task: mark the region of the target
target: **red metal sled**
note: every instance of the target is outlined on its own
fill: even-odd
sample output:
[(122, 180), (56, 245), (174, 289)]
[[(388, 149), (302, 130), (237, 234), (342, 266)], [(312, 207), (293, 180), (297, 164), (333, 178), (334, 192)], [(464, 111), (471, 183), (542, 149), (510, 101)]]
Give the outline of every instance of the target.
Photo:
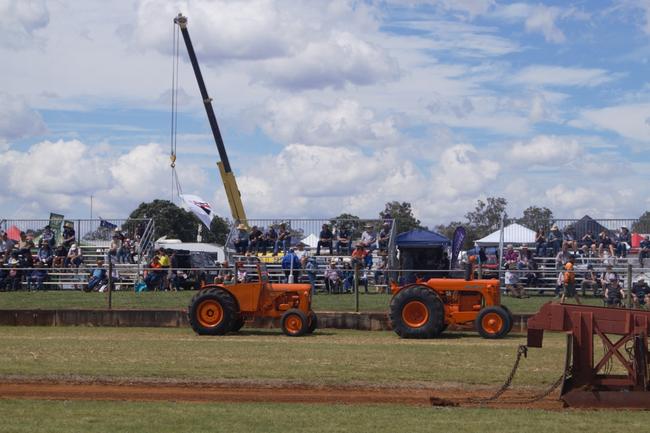
[[(600, 408), (629, 408), (650, 409), (650, 354), (648, 350), (648, 336), (650, 332), (650, 312), (646, 311), (561, 304), (555, 303), (544, 304), (539, 312), (528, 320), (528, 347), (542, 347), (543, 334), (545, 330), (567, 332), (566, 374), (561, 392), (561, 398), (567, 407)], [(595, 335), (603, 342), (604, 352), (600, 359), (594, 359), (594, 345)], [(610, 374), (607, 370), (611, 363), (618, 363), (625, 374)]]

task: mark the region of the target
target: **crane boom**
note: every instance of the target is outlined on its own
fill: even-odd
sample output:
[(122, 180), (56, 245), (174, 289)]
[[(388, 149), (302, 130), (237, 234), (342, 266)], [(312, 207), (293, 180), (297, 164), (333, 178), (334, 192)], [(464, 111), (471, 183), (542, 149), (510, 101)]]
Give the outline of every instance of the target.
[(182, 34), (200, 91), (205, 109), (221, 161), (217, 163), (227, 197), (232, 216), (235, 221), (240, 221), (246, 224), (246, 217), (241, 197), (234, 174), (232, 171), (225, 147), (212, 105), (212, 98), (209, 97), (192, 43), (187, 28), (187, 17), (180, 14), (174, 18), (174, 23), (178, 25)]

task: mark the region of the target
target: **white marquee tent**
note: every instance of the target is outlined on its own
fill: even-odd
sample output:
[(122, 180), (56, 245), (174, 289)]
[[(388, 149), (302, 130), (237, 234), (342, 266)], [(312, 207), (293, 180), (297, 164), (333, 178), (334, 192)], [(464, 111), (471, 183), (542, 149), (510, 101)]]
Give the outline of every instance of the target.
[[(503, 241), (505, 245), (512, 244), (516, 246), (523, 244), (530, 245), (535, 243), (535, 238), (536, 232), (526, 227), (516, 223), (513, 223), (503, 228), (504, 232)], [(474, 242), (479, 246), (498, 246), (500, 241), (500, 230), (498, 230)]]

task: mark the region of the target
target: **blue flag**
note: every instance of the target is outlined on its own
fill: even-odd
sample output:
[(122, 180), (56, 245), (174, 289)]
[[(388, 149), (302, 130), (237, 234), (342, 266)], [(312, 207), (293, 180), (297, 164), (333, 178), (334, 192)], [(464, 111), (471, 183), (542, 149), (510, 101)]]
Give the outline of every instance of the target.
[(466, 235), (466, 231), (464, 227), (460, 226), (456, 228), (453, 237), (452, 245), (451, 268), (453, 269), (455, 268), (459, 253), (464, 241)]

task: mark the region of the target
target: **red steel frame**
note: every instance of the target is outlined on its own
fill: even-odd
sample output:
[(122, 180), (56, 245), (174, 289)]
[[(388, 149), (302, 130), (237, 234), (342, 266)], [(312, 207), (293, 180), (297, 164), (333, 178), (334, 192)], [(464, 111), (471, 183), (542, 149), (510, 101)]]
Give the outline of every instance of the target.
[[(568, 373), (564, 381), (560, 397), (568, 407), (609, 407), (650, 409), (650, 354), (648, 350), (648, 336), (650, 332), (650, 311), (548, 303), (543, 305), (539, 312), (528, 320), (528, 347), (542, 347), (543, 334), (545, 330), (567, 332), (567, 355), (566, 366)], [(600, 359), (594, 358), (594, 340), (596, 336), (602, 341), (605, 351)], [(624, 374), (610, 374), (605, 371), (607, 365), (612, 362), (618, 362), (623, 368)]]

